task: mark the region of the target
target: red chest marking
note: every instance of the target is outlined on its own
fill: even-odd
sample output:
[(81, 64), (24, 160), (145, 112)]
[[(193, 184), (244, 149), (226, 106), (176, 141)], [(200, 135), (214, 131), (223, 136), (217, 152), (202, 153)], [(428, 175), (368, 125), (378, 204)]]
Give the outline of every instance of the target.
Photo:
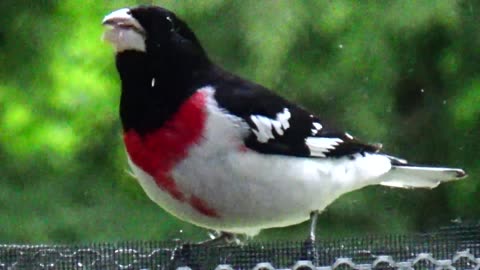
[(207, 205), (203, 200), (192, 194), (184, 194), (178, 187), (169, 174), (175, 165), (187, 156), (189, 147), (200, 141), (205, 127), (206, 117), (205, 107), (206, 99), (206, 93), (199, 91), (193, 95), (179, 108), (178, 112), (159, 129), (144, 136), (140, 135), (132, 129), (124, 132), (124, 141), (126, 148), (131, 160), (138, 166), (153, 177), (160, 188), (170, 194), (174, 199), (188, 203), (199, 212), (207, 216), (214, 217), (219, 217), (218, 213)]

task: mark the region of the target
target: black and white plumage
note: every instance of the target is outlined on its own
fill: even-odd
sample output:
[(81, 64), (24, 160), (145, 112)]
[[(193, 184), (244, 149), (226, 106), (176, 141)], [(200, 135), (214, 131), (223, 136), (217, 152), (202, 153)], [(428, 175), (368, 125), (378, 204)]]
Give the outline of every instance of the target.
[(263, 228), (288, 226), (307, 220), (312, 211), (321, 211), (342, 194), (370, 185), (378, 184), (403, 188), (414, 187), (432, 188), (443, 182), (462, 178), (466, 175), (462, 169), (411, 166), (404, 160), (381, 153), (380, 146), (363, 143), (347, 133), (339, 131), (329, 126), (320, 118), (279, 96), (262, 86), (246, 80), (226, 71), (212, 63), (192, 31), (174, 13), (159, 7), (144, 6), (117, 10), (104, 17), (103, 24), (109, 27), (104, 38), (114, 45), (116, 53), (116, 62), (122, 85), (120, 109), (125, 145), (132, 170), (150, 198), (173, 215), (200, 226), (222, 231), (253, 235)]
[(378, 151), (378, 146), (365, 144), (357, 140), (347, 133), (337, 131), (327, 126), (317, 117), (298, 106), (290, 102), (259, 85), (254, 84), (234, 76), (231, 81), (222, 82), (215, 87), (223, 91), (216, 91), (215, 97), (221, 107), (225, 108), (228, 112), (241, 118), (249, 125), (250, 133), (245, 139), (246, 146), (258, 152), (268, 154), (278, 154), (301, 157), (339, 157), (362, 152), (374, 152)]

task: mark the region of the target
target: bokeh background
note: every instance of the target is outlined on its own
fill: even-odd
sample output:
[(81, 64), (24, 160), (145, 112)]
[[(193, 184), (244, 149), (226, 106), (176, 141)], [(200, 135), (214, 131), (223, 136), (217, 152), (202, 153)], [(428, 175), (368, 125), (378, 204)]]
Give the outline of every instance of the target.
[[(226, 68), (271, 88), (324, 117), (333, 118), (350, 132), (368, 142), (383, 142), (385, 150), (415, 162), (462, 167), (471, 175), (466, 181), (445, 184), (434, 190), (402, 190), (383, 187), (369, 187), (341, 197), (320, 216), (319, 233), (321, 237), (432, 230), (448, 224), (480, 220), (480, 2), (475, 0), (441, 1), (254, 1), (152, 1), (173, 10), (193, 28), (213, 59)], [(140, 3), (135, 1), (83, 1), (71, 0), (53, 1), (1, 0), (0, 5), (0, 243), (67, 243), (174, 238), (201, 240), (207, 237), (206, 231), (173, 218), (148, 199), (128, 172), (118, 116), (119, 84), (111, 48), (101, 40), (103, 16), (115, 9)], [(257, 239), (302, 239), (307, 236), (308, 223), (288, 228), (263, 231)]]

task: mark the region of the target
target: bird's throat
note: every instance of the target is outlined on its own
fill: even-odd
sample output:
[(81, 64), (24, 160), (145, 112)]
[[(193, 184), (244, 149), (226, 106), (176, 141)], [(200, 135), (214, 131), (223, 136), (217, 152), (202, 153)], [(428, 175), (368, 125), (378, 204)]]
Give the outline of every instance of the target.
[(197, 80), (197, 70), (182, 63), (176, 63), (171, 58), (155, 56), (136, 51), (126, 51), (116, 55), (116, 65), (121, 78), (122, 88), (120, 107), (120, 114), (124, 130), (134, 129), (141, 134), (146, 134), (159, 128), (177, 112), (183, 102), (193, 94), (197, 88), (201, 87), (203, 82)]

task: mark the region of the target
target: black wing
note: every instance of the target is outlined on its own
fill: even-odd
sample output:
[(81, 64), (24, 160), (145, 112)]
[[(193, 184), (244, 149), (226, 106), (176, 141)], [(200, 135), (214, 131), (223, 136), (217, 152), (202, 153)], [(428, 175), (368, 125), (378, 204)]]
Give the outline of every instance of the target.
[(317, 117), (300, 107), (290, 102), (261, 86), (242, 79), (230, 74), (223, 73), (221, 79), (215, 80), (215, 97), (222, 108), (246, 121), (250, 128), (250, 133), (245, 139), (245, 145), (249, 148), (261, 153), (270, 154), (278, 154), (302, 157), (340, 157), (357, 153), (376, 152), (380, 149), (380, 145), (369, 145), (359, 141), (347, 133), (336, 130), (328, 126)]

